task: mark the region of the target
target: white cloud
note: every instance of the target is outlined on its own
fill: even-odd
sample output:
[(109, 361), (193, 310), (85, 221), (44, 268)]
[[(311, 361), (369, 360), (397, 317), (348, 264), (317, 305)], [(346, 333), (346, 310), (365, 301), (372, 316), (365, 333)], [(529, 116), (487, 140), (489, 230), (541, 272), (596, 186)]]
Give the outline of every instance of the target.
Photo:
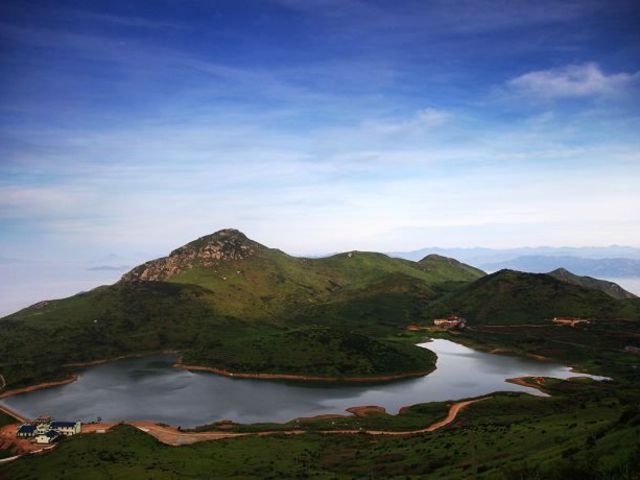
[(452, 115), (448, 112), (441, 110), (433, 108), (427, 108), (418, 113), (418, 117), (420, 121), (429, 127), (433, 127), (441, 125), (445, 123), (451, 119)]
[(632, 73), (619, 73), (605, 74), (596, 63), (586, 63), (579, 65), (571, 65), (563, 67), (529, 72), (510, 80), (508, 85), (512, 91), (549, 99), (558, 98), (600, 96), (613, 96), (623, 94), (640, 78), (640, 72)]

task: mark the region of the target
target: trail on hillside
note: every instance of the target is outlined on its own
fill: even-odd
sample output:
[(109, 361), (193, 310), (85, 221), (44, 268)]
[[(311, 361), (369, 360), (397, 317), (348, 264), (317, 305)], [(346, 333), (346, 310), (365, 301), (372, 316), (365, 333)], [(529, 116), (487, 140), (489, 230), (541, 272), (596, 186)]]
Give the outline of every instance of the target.
[[(173, 446), (185, 445), (204, 441), (217, 440), (249, 436), (299, 435), (309, 432), (305, 430), (294, 430), (239, 433), (227, 432), (182, 432), (172, 427), (161, 426), (151, 422), (129, 422), (127, 423), (154, 437), (163, 443)], [(316, 432), (323, 434), (359, 434), (401, 436), (405, 436), (428, 432), (432, 432), (451, 424), (462, 410), (472, 404), (491, 398), (490, 396), (482, 398), (462, 401), (454, 403), (450, 408), (448, 414), (445, 418), (422, 429), (407, 431), (361, 430), (328, 430)]]

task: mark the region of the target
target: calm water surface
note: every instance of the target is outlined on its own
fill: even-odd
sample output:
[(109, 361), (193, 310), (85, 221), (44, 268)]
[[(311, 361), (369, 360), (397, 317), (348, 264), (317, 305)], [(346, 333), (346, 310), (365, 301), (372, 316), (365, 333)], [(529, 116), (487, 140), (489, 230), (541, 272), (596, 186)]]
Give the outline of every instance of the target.
[(476, 396), (496, 391), (522, 391), (541, 396), (537, 390), (506, 383), (504, 379), (528, 375), (564, 378), (577, 375), (562, 365), (514, 357), (479, 352), (447, 340), (437, 339), (420, 345), (438, 354), (437, 370), (428, 376), (379, 384), (338, 385), (229, 378), (202, 372), (192, 372), (171, 368), (176, 356), (161, 355), (118, 361), (84, 369), (75, 383), (6, 398), (3, 403), (29, 418), (47, 414), (59, 419), (93, 421), (100, 417), (105, 421), (148, 420), (189, 427), (226, 419), (248, 423), (292, 420), (297, 417), (331, 413), (343, 413), (347, 407), (378, 404), (394, 414), (403, 406), (420, 403)]

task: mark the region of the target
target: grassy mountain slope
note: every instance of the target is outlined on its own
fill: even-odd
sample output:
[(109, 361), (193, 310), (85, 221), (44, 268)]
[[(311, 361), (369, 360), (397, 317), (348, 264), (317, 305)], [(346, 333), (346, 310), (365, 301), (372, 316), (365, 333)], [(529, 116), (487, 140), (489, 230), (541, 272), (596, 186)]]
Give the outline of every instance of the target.
[[(211, 358), (206, 351), (235, 352), (237, 338), (272, 335), (284, 328), (315, 325), (329, 326), (335, 338), (349, 335), (349, 331), (379, 337), (395, 332), (422, 315), (428, 302), (445, 290), (476, 278), (477, 274), (452, 267), (450, 273), (442, 266), (435, 272), (420, 264), (375, 253), (352, 252), (319, 259), (296, 258), (254, 242), (236, 230), (223, 230), (190, 243), (173, 251), (169, 256), (148, 262), (125, 274), (120, 282), (61, 300), (42, 302), (0, 320), (0, 370), (9, 385), (32, 383), (65, 372), (61, 365), (147, 351), (173, 349), (199, 353), (201, 362)], [(265, 355), (277, 359), (280, 348), (303, 349), (316, 341), (311, 333), (306, 339), (299, 333), (294, 337), (278, 337)], [(329, 342), (326, 355), (336, 358), (355, 358), (352, 353), (343, 350), (344, 342)], [(424, 369), (424, 353), (408, 357), (414, 370)], [(373, 372), (386, 367), (371, 360), (360, 369)], [(297, 360), (293, 365), (278, 364), (277, 368), (299, 371), (304, 364)], [(399, 357), (405, 358), (397, 345), (392, 345)], [(325, 372), (336, 370), (327, 366)]]
[(189, 285), (177, 285), (164, 282), (146, 282), (142, 283), (118, 283), (112, 286), (99, 288), (64, 299), (40, 303), (0, 320), (0, 370), (9, 385), (35, 383), (49, 377), (61, 374), (65, 363), (81, 362), (133, 353), (189, 346), (198, 339), (198, 332), (207, 326), (226, 324), (225, 319), (215, 313), (210, 303), (206, 300), (207, 292), (200, 287)]
[(579, 276), (574, 274), (563, 268), (559, 268), (548, 273), (551, 276), (557, 279), (568, 283), (602, 291), (614, 298), (619, 299), (637, 298), (635, 295), (625, 290), (616, 283), (587, 276)]
[[(434, 316), (457, 312), (468, 316), (472, 323), (520, 323), (540, 321), (558, 315), (585, 316), (603, 318), (638, 318), (640, 299), (617, 300), (602, 292), (563, 282), (550, 276), (505, 271), (485, 277), (482, 271), (448, 258), (432, 255), (417, 263), (380, 254), (354, 251), (317, 259), (297, 258), (254, 242), (236, 230), (224, 230), (179, 247), (168, 256), (145, 263), (125, 274), (120, 282), (61, 300), (42, 302), (0, 320), (0, 371), (10, 387), (64, 374), (64, 364), (167, 349), (183, 351), (192, 363), (241, 368), (247, 371), (268, 367), (271, 371), (324, 374), (366, 372), (375, 375), (393, 371), (425, 369), (426, 355), (395, 344), (380, 345), (379, 341), (415, 322), (427, 321)], [(359, 351), (350, 350), (352, 335), (366, 336)], [(327, 328), (324, 349), (318, 347), (318, 327)], [(261, 348), (241, 359), (238, 352), (248, 351), (256, 340)], [(379, 362), (373, 352), (388, 352), (381, 356), (394, 361)], [(304, 352), (313, 352), (314, 359), (305, 358)]]
[(457, 279), (461, 281), (467, 281), (471, 278), (476, 279), (483, 277), (487, 274), (479, 269), (463, 263), (455, 259), (435, 254), (431, 254), (426, 256), (418, 262), (421, 268), (426, 272), (433, 276), (440, 276), (447, 280)]
[(428, 311), (431, 316), (438, 316), (453, 312), (468, 316), (472, 323), (510, 324), (542, 322), (556, 316), (576, 316), (603, 319), (621, 318), (632, 319), (640, 319), (640, 303), (637, 299), (617, 300), (601, 291), (567, 283), (545, 274), (533, 274), (506, 270), (502, 270), (478, 280), (459, 290), (446, 295), (429, 305)]

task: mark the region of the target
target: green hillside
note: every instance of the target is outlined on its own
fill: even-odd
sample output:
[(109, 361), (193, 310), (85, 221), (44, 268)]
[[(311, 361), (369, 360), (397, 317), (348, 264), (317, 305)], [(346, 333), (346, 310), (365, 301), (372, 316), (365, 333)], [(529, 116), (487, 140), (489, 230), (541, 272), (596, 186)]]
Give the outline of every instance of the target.
[(420, 268), (434, 277), (439, 276), (445, 280), (452, 280), (456, 279), (460, 281), (467, 281), (471, 278), (476, 279), (480, 278), (486, 275), (484, 271), (461, 262), (455, 259), (435, 254), (431, 254), (426, 256), (418, 262)]
[(200, 364), (214, 365), (225, 370), (237, 372), (262, 372), (305, 375), (364, 377), (374, 375), (391, 375), (409, 372), (424, 372), (430, 370), (435, 362), (435, 355), (427, 349), (418, 348), (402, 343), (379, 340), (363, 335), (331, 328), (314, 326), (288, 330), (266, 334), (262, 331), (238, 336), (217, 346), (209, 344), (203, 349), (192, 350), (184, 356), (184, 363), (189, 364), (193, 361)]
[(375, 375), (426, 370), (433, 359), (420, 348), (385, 342), (411, 323), (429, 322), (433, 317), (456, 312), (467, 316), (472, 323), (515, 323), (538, 322), (559, 315), (605, 318), (638, 318), (640, 299), (617, 300), (600, 291), (569, 284), (549, 276), (505, 271), (487, 276), (479, 270), (449, 258), (431, 255), (417, 262), (394, 258), (379, 253), (352, 251), (323, 258), (297, 258), (254, 242), (236, 230), (223, 230), (180, 247), (166, 257), (150, 261), (131, 270), (119, 282), (60, 300), (44, 301), (0, 320), (0, 371), (10, 388), (63, 376), (69, 371), (65, 364), (164, 350), (182, 351), (189, 362), (250, 372), (290, 372), (323, 375)]
[(431, 316), (440, 316), (452, 312), (467, 316), (471, 323), (505, 324), (534, 323), (547, 321), (556, 316), (565, 316), (588, 317), (598, 319), (640, 319), (640, 303), (638, 299), (618, 300), (601, 291), (567, 283), (545, 274), (537, 274), (518, 272), (510, 270), (502, 270), (478, 280), (457, 291), (445, 295), (429, 305), (428, 311)]
[(602, 291), (612, 297), (618, 299), (626, 299), (637, 298), (635, 295), (625, 290), (617, 284), (613, 282), (598, 279), (588, 276), (582, 276), (576, 275), (563, 268), (559, 268), (548, 273), (551, 276), (557, 279), (568, 283)]
[[(236, 230), (222, 230), (174, 250), (169, 256), (148, 262), (125, 274), (120, 282), (64, 299), (42, 302), (0, 320), (0, 370), (10, 387), (33, 383), (65, 374), (65, 364), (168, 349), (187, 352), (191, 360), (214, 366), (227, 351), (232, 356), (244, 339), (267, 337), (271, 339), (256, 358), (243, 362), (236, 358), (235, 365), (252, 370), (263, 364), (265, 358), (273, 358), (272, 367), (277, 370), (302, 372), (307, 366), (318, 374), (336, 374), (336, 365), (313, 366), (303, 362), (298, 352), (318, 350), (313, 335), (282, 335), (282, 330), (319, 325), (331, 328), (333, 338), (354, 334), (371, 336), (357, 355), (338, 341), (328, 342), (324, 353), (328, 359), (359, 359), (343, 371), (368, 372), (373, 375), (396, 370), (424, 370), (426, 354), (420, 349), (393, 344), (384, 346), (395, 360), (389, 365), (378, 361), (370, 353), (381, 347), (373, 340), (397, 332), (417, 318), (423, 318), (427, 304), (438, 296), (477, 278), (478, 274), (470, 268), (439, 266), (436, 272), (422, 264), (375, 253), (351, 252), (318, 259), (297, 258), (254, 242)], [(292, 352), (291, 356), (281, 357), (282, 348)]]

